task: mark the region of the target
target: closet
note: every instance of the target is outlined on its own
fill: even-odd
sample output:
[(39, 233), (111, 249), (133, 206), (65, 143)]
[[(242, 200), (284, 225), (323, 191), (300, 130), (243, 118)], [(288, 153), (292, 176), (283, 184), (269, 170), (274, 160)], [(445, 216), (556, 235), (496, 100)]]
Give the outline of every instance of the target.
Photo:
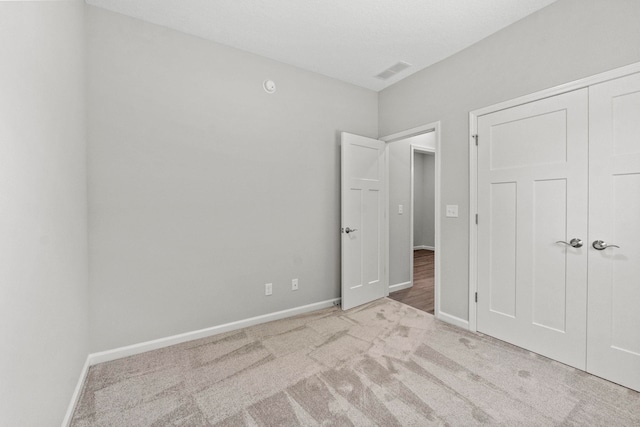
[(478, 331), (640, 391), (640, 72), (477, 116), (477, 208), (478, 218), (476, 246), (477, 285), (476, 327)]

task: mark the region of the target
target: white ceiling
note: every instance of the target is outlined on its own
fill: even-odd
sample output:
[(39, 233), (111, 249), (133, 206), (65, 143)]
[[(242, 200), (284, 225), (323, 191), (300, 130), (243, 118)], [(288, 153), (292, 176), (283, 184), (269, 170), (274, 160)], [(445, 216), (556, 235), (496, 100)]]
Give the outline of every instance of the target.
[[(552, 3), (557, 0), (86, 0), (87, 3), (257, 54), (295, 66), (374, 90), (378, 91), (471, 45), (497, 31)], [(411, 67), (384, 81), (373, 77), (401, 60), (410, 63)]]

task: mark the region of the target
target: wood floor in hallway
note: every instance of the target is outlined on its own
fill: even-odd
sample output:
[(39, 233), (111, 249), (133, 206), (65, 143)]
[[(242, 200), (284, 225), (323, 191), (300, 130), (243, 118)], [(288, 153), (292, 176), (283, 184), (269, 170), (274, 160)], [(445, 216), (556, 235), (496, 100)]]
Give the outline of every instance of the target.
[(414, 250), (414, 282), (413, 287), (392, 293), (388, 297), (434, 315), (434, 251), (426, 250)]

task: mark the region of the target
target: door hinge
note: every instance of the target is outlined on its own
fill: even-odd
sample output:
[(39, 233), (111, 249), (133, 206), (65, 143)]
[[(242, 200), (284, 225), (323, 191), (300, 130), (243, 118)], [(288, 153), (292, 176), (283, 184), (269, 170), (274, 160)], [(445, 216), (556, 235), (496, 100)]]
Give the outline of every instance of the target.
[(478, 214), (475, 214), (475, 222), (477, 226), (478, 223)]
[(479, 293), (475, 292), (475, 301), (477, 304), (478, 300), (478, 294)]
[(476, 135), (473, 135), (474, 140), (475, 138), (475, 145), (478, 146), (478, 142), (479, 138), (478, 134), (475, 134)]

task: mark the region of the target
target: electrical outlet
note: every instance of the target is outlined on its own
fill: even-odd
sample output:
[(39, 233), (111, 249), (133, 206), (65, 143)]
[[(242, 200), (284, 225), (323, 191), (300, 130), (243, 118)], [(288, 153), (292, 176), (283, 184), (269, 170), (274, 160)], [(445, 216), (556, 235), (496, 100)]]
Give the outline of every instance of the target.
[(298, 279), (296, 278), (297, 279), (292, 279), (292, 284), (291, 288), (293, 292), (294, 291), (298, 290)]
[(403, 214), (404, 210), (404, 209), (403, 205), (398, 205), (398, 214)]
[(268, 283), (266, 284), (265, 285), (265, 295), (270, 296), (268, 295), (272, 295), (272, 283)]
[(446, 217), (450, 217), (457, 218), (458, 216), (458, 205), (446, 205)]

